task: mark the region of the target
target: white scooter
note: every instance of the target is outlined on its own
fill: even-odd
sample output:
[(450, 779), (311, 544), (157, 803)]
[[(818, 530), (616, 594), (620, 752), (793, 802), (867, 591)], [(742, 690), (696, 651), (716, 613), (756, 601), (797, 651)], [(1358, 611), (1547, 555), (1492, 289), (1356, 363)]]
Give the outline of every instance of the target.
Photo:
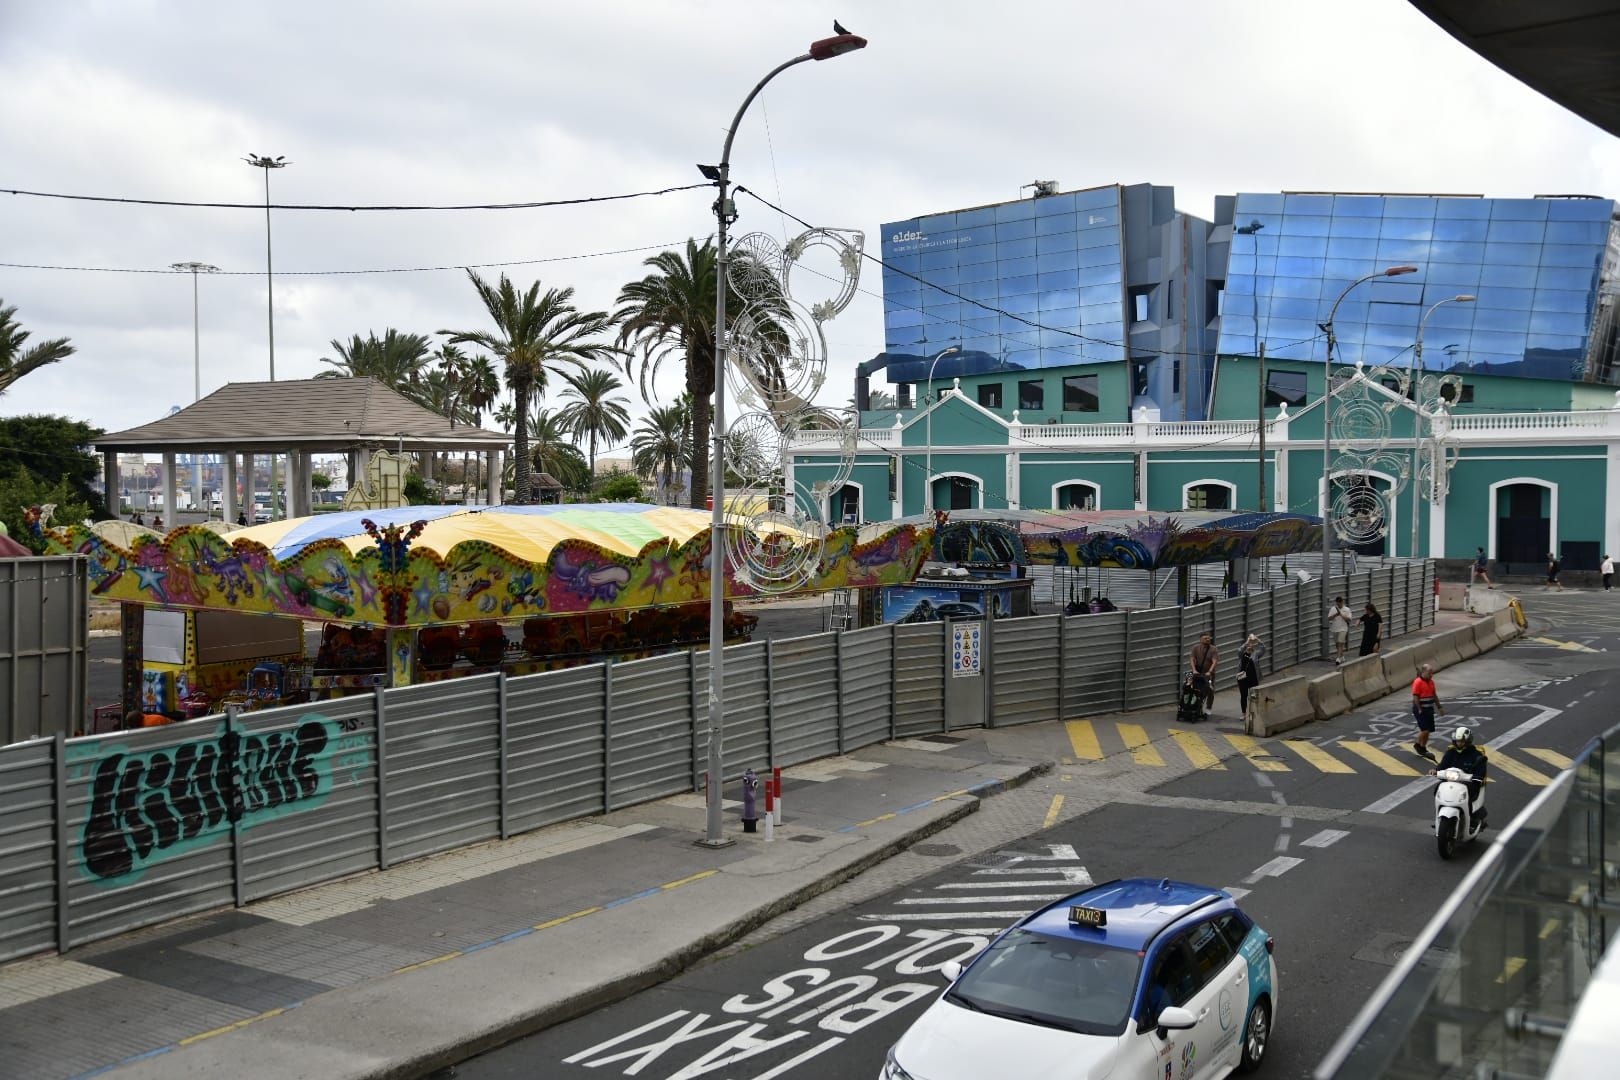
[[(1440, 782), (1435, 790), (1435, 815), (1434, 824), (1439, 854), (1442, 859), (1450, 859), (1459, 844), (1474, 840), (1484, 828), (1484, 821), (1476, 819), (1470, 796), (1470, 774), (1462, 769), (1451, 768), (1440, 770), (1435, 774)], [(1483, 812), (1483, 793), (1482, 789), (1479, 811)]]

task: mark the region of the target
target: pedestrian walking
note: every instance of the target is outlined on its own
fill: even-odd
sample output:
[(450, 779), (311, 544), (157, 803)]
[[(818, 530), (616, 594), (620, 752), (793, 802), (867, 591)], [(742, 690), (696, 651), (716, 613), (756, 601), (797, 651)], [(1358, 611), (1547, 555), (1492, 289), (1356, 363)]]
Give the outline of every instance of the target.
[(1438, 701), (1432, 664), (1425, 663), (1421, 666), (1412, 686), (1412, 710), (1419, 731), (1413, 748), (1417, 754), (1433, 762), (1435, 758), (1427, 746), (1429, 739), (1435, 728), (1435, 714), (1445, 715), (1445, 709)]
[(248, 523), (245, 511), (239, 511), (237, 518), (237, 525), (246, 527)]
[(1190, 655), (1190, 669), (1203, 695), (1203, 707), (1206, 714), (1212, 709), (1215, 693), (1215, 675), (1219, 660), (1219, 649), (1214, 645), (1213, 635), (1207, 631), (1200, 635), (1199, 641), (1192, 647)]
[(137, 525), (144, 526), (145, 523), (141, 512), (137, 510), (132, 514), (131, 523)]
[(1551, 588), (1555, 587), (1561, 591), (1564, 589), (1558, 579), (1561, 568), (1561, 562), (1555, 554), (1549, 553), (1547, 557), (1548, 561), (1548, 568), (1546, 586)]
[(1362, 628), (1362, 636), (1360, 644), (1359, 655), (1364, 657), (1380, 651), (1382, 616), (1370, 601), (1365, 606), (1364, 613), (1357, 619)]
[(1600, 570), (1602, 582), (1603, 591), (1611, 591), (1614, 573), (1614, 563), (1609, 554), (1604, 553), (1600, 565)]
[(1246, 717), (1250, 693), (1259, 682), (1258, 660), (1265, 654), (1265, 645), (1258, 635), (1250, 633), (1239, 653), (1239, 664), (1240, 670), (1237, 681), (1239, 690), (1241, 711)]
[(1476, 556), (1473, 565), (1473, 573), (1476, 581), (1482, 581), (1491, 589), (1497, 588), (1491, 581), (1488, 574), (1488, 559), (1484, 547), (1478, 547)]
[(1334, 653), (1333, 659), (1336, 666), (1341, 664), (1347, 645), (1349, 626), (1353, 616), (1343, 597), (1336, 597), (1328, 611), (1328, 628), (1330, 632), (1331, 643)]

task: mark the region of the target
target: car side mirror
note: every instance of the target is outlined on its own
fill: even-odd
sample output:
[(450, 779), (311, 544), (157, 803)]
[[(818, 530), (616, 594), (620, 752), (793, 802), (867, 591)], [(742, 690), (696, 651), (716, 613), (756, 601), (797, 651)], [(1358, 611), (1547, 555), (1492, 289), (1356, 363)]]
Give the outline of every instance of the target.
[(1197, 1022), (1193, 1014), (1185, 1008), (1174, 1006), (1170, 1006), (1161, 1011), (1156, 1022), (1158, 1036), (1162, 1039), (1169, 1030), (1186, 1030), (1194, 1028)]
[(961, 963), (955, 960), (944, 963), (939, 969), (942, 976), (949, 982), (953, 983), (959, 979), (964, 969)]

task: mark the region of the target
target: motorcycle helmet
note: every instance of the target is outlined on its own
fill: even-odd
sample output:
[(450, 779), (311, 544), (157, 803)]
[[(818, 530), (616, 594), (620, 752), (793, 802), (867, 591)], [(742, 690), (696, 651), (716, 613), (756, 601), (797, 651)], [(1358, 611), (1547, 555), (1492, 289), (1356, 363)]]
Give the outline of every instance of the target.
[(1452, 745), (1459, 748), (1467, 747), (1472, 745), (1474, 740), (1473, 733), (1470, 728), (1464, 726), (1460, 726), (1453, 731), (1452, 740)]

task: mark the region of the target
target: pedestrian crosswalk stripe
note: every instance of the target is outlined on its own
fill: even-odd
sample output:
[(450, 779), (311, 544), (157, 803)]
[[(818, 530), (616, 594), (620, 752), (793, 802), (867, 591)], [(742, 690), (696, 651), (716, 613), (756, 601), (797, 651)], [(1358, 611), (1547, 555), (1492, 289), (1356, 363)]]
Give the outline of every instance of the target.
[(1125, 744), (1129, 748), (1136, 763), (1151, 766), (1164, 766), (1165, 762), (1157, 749), (1152, 744), (1144, 727), (1140, 725), (1120, 723), (1116, 725)]
[(1559, 929), (1561, 925), (1561, 921), (1556, 918), (1549, 918), (1544, 923), (1538, 935), (1539, 939), (1544, 940)]
[(1347, 774), (1355, 771), (1352, 767), (1339, 760), (1315, 744), (1305, 739), (1284, 740), (1284, 745), (1304, 759), (1309, 764), (1326, 773)]
[(1256, 738), (1244, 735), (1225, 734), (1225, 738), (1259, 770), (1269, 772), (1280, 772), (1291, 771), (1287, 764), (1271, 756)]
[(1195, 768), (1225, 771), (1226, 767), (1197, 733), (1175, 729), (1170, 729), (1170, 735)]
[(1068, 721), (1066, 727), (1074, 755), (1077, 760), (1101, 760), (1103, 756), (1095, 730), (1090, 720)]
[[(983, 905), (986, 901), (986, 897), (977, 895), (934, 897), (930, 896), (902, 898), (894, 902), (899, 905), (947, 905), (974, 904)], [(1069, 896), (1070, 892), (1031, 894), (997, 894), (992, 899), (998, 903), (1005, 902), (1027, 903), (1032, 902), (1048, 903)]]
[(1548, 749), (1520, 747), (1521, 752), (1539, 759), (1561, 770), (1571, 768), (1574, 763), (1571, 759), (1555, 751)]
[(1495, 980), (1497, 984), (1504, 984), (1511, 980), (1516, 974), (1526, 966), (1527, 960), (1522, 957), (1508, 957), (1505, 961), (1503, 971)]
[(1420, 771), (1365, 741), (1342, 741), (1337, 746), (1358, 756), (1390, 775), (1403, 776), (1418, 776)]
[(1510, 758), (1498, 751), (1492, 751), (1487, 748), (1487, 756), (1490, 768), (1498, 770), (1533, 786), (1545, 786), (1550, 782), (1548, 777), (1537, 771)]

